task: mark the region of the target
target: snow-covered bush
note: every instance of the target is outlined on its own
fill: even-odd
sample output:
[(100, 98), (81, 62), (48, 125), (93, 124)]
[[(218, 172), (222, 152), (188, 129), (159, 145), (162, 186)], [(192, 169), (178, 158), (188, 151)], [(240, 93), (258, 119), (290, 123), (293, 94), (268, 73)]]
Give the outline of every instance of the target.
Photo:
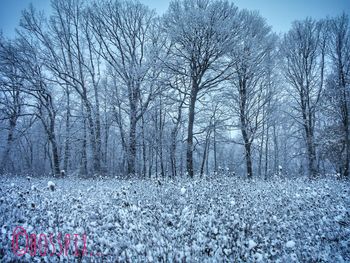
[[(92, 261), (123, 262), (183, 261), (190, 262), (350, 262), (350, 233), (349, 228), (350, 192), (349, 182), (330, 179), (307, 181), (300, 179), (272, 181), (254, 180), (249, 181), (232, 177), (227, 177), (198, 179), (162, 180), (160, 185), (151, 180), (86, 180), (71, 178), (55, 179), (55, 183), (50, 181), (46, 186), (56, 188), (56, 184), (61, 186), (55, 191), (43, 191), (47, 181), (33, 177), (30, 181), (21, 177), (3, 178), (0, 186), (1, 240), (0, 261), (44, 261), (57, 262), (61, 260), (88, 262)], [(40, 256), (39, 251), (32, 256), (28, 253), (21, 257), (15, 255), (12, 247), (13, 233), (17, 226), (23, 227), (28, 235), (35, 234), (37, 243), (41, 232), (47, 236), (51, 233), (59, 240), (59, 232), (63, 243), (65, 234), (70, 234), (70, 243), (68, 247), (67, 255)], [(81, 254), (84, 250), (83, 234), (86, 234), (86, 253), (82, 258)], [(19, 238), (20, 249), (25, 247), (25, 238)], [(56, 243), (56, 252), (60, 250), (60, 244)], [(73, 240), (77, 234), (77, 245)]]
[(56, 186), (54, 182), (50, 181), (48, 181), (47, 186), (49, 190), (54, 191)]

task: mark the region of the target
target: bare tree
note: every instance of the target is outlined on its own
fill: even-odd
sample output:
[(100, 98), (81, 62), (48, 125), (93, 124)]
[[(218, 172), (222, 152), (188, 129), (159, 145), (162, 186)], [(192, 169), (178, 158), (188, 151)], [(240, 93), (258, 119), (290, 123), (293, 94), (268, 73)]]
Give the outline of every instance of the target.
[(338, 159), (341, 155), (342, 165), (340, 173), (344, 176), (349, 177), (350, 173), (350, 126), (349, 122), (350, 114), (350, 55), (350, 32), (349, 17), (343, 13), (342, 15), (329, 21), (330, 33), (330, 41), (329, 46), (332, 65), (333, 76), (331, 76), (328, 82), (327, 103), (329, 108), (333, 109), (332, 119), (339, 122), (333, 126), (341, 126), (340, 131), (332, 134), (335, 135), (341, 133), (342, 148), (340, 155), (336, 155)]
[(194, 176), (193, 157), (194, 146), (193, 141), (193, 135), (195, 115), (195, 106), (199, 95), (218, 86), (223, 80), (227, 79), (229, 64), (225, 58), (229, 49), (234, 45), (236, 35), (238, 31), (236, 24), (236, 16), (237, 8), (226, 1), (216, 1), (214, 2), (205, 0), (193, 1), (185, 0), (171, 2), (167, 13), (164, 18), (164, 27), (169, 37), (170, 42), (169, 55), (175, 59), (170, 59), (165, 62), (166, 67), (173, 70), (175, 74), (186, 76), (191, 84), (189, 95), (189, 106), (187, 136), (187, 172), (190, 177)]
[[(48, 24), (46, 19), (41, 13), (37, 13), (32, 6), (24, 11), (21, 23), (23, 34), (27, 33), (32, 35), (42, 46), (42, 58), (46, 68), (52, 72), (52, 77), (68, 93), (69, 89), (73, 89), (81, 99), (86, 111), (87, 124), (89, 137), (93, 155), (93, 168), (96, 173), (101, 172), (101, 134), (99, 108), (99, 96), (98, 92), (99, 80), (99, 60), (98, 53), (94, 52), (94, 44), (92, 38), (92, 34), (89, 29), (84, 11), (84, 6), (82, 2), (78, 0), (71, 0), (67, 1), (53, 1), (53, 13)], [(90, 99), (90, 87), (93, 88), (95, 103), (93, 104)], [(67, 93), (67, 105), (70, 98)], [(69, 116), (69, 111), (66, 115)]]
[(116, 87), (117, 93), (127, 98), (127, 101), (118, 101), (123, 104), (129, 119), (128, 127), (127, 156), (127, 174), (135, 174), (135, 166), (137, 145), (136, 138), (137, 123), (145, 112), (150, 102), (153, 98), (158, 88), (156, 79), (160, 72), (156, 65), (157, 51), (157, 31), (156, 26), (155, 13), (142, 4), (137, 2), (111, 1), (106, 1), (100, 4), (94, 4), (90, 10), (90, 25), (95, 37), (101, 48), (99, 53), (113, 70), (117, 78), (118, 83)]
[(170, 97), (170, 101), (175, 109), (168, 112), (170, 116), (172, 125), (170, 136), (170, 142), (171, 140), (170, 149), (170, 162), (172, 174), (173, 177), (177, 176), (178, 172), (177, 171), (177, 160), (176, 156), (178, 141), (178, 136), (183, 120), (183, 109), (186, 104), (187, 96), (187, 89), (186, 77), (180, 76), (175, 75), (175, 77), (170, 79), (168, 84), (173, 91), (173, 96), (168, 96)]
[[(235, 170), (251, 178), (256, 175), (266, 178), (268, 174), (308, 173), (312, 177), (321, 172), (335, 171), (345, 177), (350, 174), (350, 93), (350, 29), (348, 16), (344, 14), (335, 18), (317, 21), (310, 19), (295, 22), (280, 41), (258, 13), (238, 9), (228, 0), (172, 0), (167, 12), (161, 17), (138, 1), (116, 0), (89, 1), (77, 0), (56, 0), (51, 2), (52, 12), (48, 16), (30, 7), (23, 12), (16, 38), (11, 41), (0, 36), (0, 135), (1, 141), (0, 172), (27, 171), (46, 173), (50, 169), (58, 176), (61, 167), (68, 173), (84, 175), (107, 173), (117, 175), (170, 176), (187, 175), (192, 178), (198, 170), (199, 175)], [(21, 165), (14, 165), (18, 159)]]
[(322, 22), (317, 22), (309, 18), (305, 20), (294, 22), (291, 30), (285, 35), (281, 45), (281, 48), (284, 59), (284, 68), (283, 73), (285, 77), (292, 89), (290, 94), (295, 101), (296, 105), (295, 108), (299, 115), (295, 118), (302, 126), (304, 130), (305, 142), (307, 150), (309, 175), (313, 177), (317, 175), (318, 171), (316, 160), (315, 129), (316, 117), (316, 113), (318, 109), (320, 98), (324, 83), (325, 53), (326, 39), (324, 35), (324, 26)]
[(23, 99), (23, 92), (21, 92), (23, 84), (23, 78), (19, 72), (16, 63), (16, 54), (18, 51), (15, 45), (0, 36), (0, 95), (1, 93), (0, 102), (0, 109), (1, 115), (0, 119), (8, 121), (8, 125), (7, 130), (8, 130), (6, 144), (1, 158), (0, 167), (0, 173), (2, 173), (6, 170), (7, 164), (11, 163), (10, 158), (10, 154), (15, 138), (15, 131), (18, 119), (21, 115), (24, 102)]
[(45, 67), (38, 54), (40, 50), (37, 48), (38, 42), (30, 42), (30, 38), (23, 38), (23, 37), (18, 40), (18, 49), (16, 63), (17, 61), (16, 67), (20, 70), (21, 74), (25, 80), (22, 91), (29, 95), (31, 97), (26, 104), (29, 108), (33, 109), (32, 114), (42, 121), (41, 122), (47, 135), (47, 137), (51, 147), (52, 168), (54, 176), (60, 176), (60, 162), (56, 130), (56, 122), (57, 110), (53, 96), (53, 92), (55, 85), (49, 81), (47, 76), (45, 73)]
[(269, 63), (271, 63), (271, 57), (275, 46), (276, 38), (267, 25), (263, 18), (256, 13), (243, 10), (239, 16), (244, 31), (239, 35), (239, 45), (233, 49), (231, 56), (234, 62), (232, 82), (235, 89), (231, 96), (235, 102), (234, 111), (239, 116), (240, 129), (242, 134), (245, 153), (247, 175), (250, 179), (253, 175), (252, 152), (252, 146), (253, 142), (256, 137), (259, 130), (264, 124), (266, 119), (264, 113), (267, 103), (271, 100), (272, 90), (268, 88), (268, 80), (266, 77), (269, 70)]

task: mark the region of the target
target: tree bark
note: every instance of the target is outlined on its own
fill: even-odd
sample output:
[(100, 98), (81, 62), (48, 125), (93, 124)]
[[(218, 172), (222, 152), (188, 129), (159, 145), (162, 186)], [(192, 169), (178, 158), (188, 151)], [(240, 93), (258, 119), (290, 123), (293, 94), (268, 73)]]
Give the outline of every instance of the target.
[[(262, 166), (263, 154), (264, 148), (265, 132), (265, 122), (263, 122), (262, 127), (262, 132), (260, 146), (259, 155), (259, 157), (258, 172), (260, 178), (262, 175)], [(265, 118), (265, 110), (263, 110), (263, 118)]]
[(202, 177), (204, 173), (204, 169), (207, 157), (208, 148), (209, 144), (209, 140), (211, 132), (210, 129), (207, 133), (205, 141), (203, 156), (202, 161), (200, 172), (200, 177)]
[(136, 113), (137, 115), (136, 109), (136, 105), (134, 101), (132, 101), (130, 107), (130, 114), (129, 119), (130, 127), (129, 134), (129, 138), (127, 162), (128, 165), (127, 170), (128, 175), (134, 175), (135, 173), (136, 153), (136, 136), (137, 118)]
[(147, 160), (147, 155), (146, 151), (147, 151), (145, 135), (145, 125), (144, 116), (142, 116), (141, 118), (141, 122), (142, 128), (141, 126), (142, 134), (142, 159), (143, 165), (142, 174), (144, 178), (146, 178), (147, 170), (146, 166)]
[(95, 127), (92, 115), (92, 109), (86, 97), (85, 99), (83, 99), (85, 105), (88, 123), (88, 126), (90, 141), (92, 149), (93, 157), (93, 167), (94, 173), (99, 173), (101, 169), (100, 161), (100, 157), (98, 154), (96, 143), (96, 140)]
[(240, 117), (241, 131), (244, 143), (245, 155), (246, 163), (247, 177), (252, 179), (253, 175), (252, 165), (251, 154), (251, 142), (248, 133), (248, 126), (246, 118), (246, 101), (247, 97), (246, 83), (246, 79), (241, 79), (239, 85), (240, 105)]
[(195, 83), (193, 83), (190, 100), (189, 111), (188, 129), (187, 136), (187, 153), (186, 157), (187, 157), (186, 161), (187, 165), (187, 170), (188, 176), (192, 178), (194, 176), (193, 159), (193, 130), (195, 115), (195, 105), (197, 98), (198, 87), (197, 87)]
[(172, 177), (176, 177), (176, 172), (177, 174), (176, 167), (176, 132), (177, 128), (175, 126), (172, 130), (171, 135), (171, 145), (170, 154), (170, 158), (172, 173)]
[(80, 172), (79, 170), (80, 176), (86, 177), (87, 175), (87, 135), (86, 120), (84, 117), (83, 122), (83, 134), (81, 150), (81, 155)]
[(66, 117), (65, 130), (66, 134), (64, 150), (64, 161), (63, 168), (66, 174), (67, 172), (68, 174), (68, 165), (70, 158), (70, 93), (67, 86), (66, 91), (67, 100)]
[(4, 173), (6, 170), (6, 164), (10, 162), (10, 153), (14, 139), (14, 133), (17, 121), (17, 116), (11, 116), (11, 118), (9, 120), (9, 129), (8, 133), (6, 146), (4, 151), (1, 163), (0, 172), (0, 174)]
[(269, 153), (268, 155), (269, 149), (269, 127), (270, 129), (268, 122), (267, 125), (266, 132), (265, 149), (265, 161), (264, 174), (264, 178), (267, 179), (268, 175), (269, 158)]
[(213, 146), (214, 162), (214, 173), (217, 173), (218, 172), (217, 157), (217, 148), (216, 131), (216, 121), (215, 112), (214, 115), (214, 119), (213, 136)]
[(53, 168), (53, 172), (55, 176), (60, 176), (59, 158), (58, 149), (55, 132), (55, 116), (50, 116), (50, 124), (48, 136), (49, 140), (51, 144), (52, 152)]
[(96, 139), (96, 158), (99, 160), (96, 160), (97, 164), (97, 168), (99, 172), (100, 172), (105, 169), (101, 169), (102, 146), (101, 130), (100, 107), (99, 97), (97, 85), (95, 82), (93, 86), (94, 86), (95, 108), (95, 119)]

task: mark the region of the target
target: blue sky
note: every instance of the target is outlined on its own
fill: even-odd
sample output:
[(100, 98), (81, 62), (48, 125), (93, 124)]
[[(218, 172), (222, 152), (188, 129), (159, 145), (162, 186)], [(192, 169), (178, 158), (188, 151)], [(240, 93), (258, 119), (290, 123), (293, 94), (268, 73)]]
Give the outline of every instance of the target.
[[(239, 8), (246, 8), (252, 10), (258, 10), (262, 16), (266, 18), (267, 22), (272, 26), (274, 31), (278, 33), (287, 31), (290, 27), (291, 22), (295, 20), (302, 19), (308, 16), (315, 18), (323, 18), (327, 16), (334, 16), (344, 12), (350, 15), (350, 0), (232, 0)], [(50, 11), (50, 0), (0, 0), (0, 30), (2, 30), (5, 36), (10, 37), (14, 36), (15, 28), (19, 22), (22, 10), (28, 6), (31, 1), (37, 9), (48, 11)], [(166, 11), (170, 0), (139, 0), (153, 9), (156, 9), (158, 13), (162, 13)]]

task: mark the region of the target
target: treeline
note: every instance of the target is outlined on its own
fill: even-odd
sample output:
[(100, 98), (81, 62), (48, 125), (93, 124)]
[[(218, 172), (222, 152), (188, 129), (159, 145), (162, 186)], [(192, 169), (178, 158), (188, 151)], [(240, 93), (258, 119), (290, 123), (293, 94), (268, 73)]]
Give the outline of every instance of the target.
[(276, 35), (257, 12), (239, 9), (229, 1), (190, 0), (172, 1), (166, 13), (162, 17), (138, 1), (107, 0), (103, 1), (53, 0), (52, 12), (49, 16), (30, 7), (23, 11), (19, 27), (13, 40), (0, 36), (0, 162), (1, 173), (27, 173), (60, 175), (61, 171), (82, 176), (111, 175), (135, 175), (139, 177), (164, 176), (189, 176), (220, 173), (267, 177), (279, 174), (315, 176), (330, 173), (349, 177), (350, 143), (349, 127), (350, 39), (349, 19), (346, 14), (317, 21), (310, 18), (292, 23), (290, 31), (281, 36)]

